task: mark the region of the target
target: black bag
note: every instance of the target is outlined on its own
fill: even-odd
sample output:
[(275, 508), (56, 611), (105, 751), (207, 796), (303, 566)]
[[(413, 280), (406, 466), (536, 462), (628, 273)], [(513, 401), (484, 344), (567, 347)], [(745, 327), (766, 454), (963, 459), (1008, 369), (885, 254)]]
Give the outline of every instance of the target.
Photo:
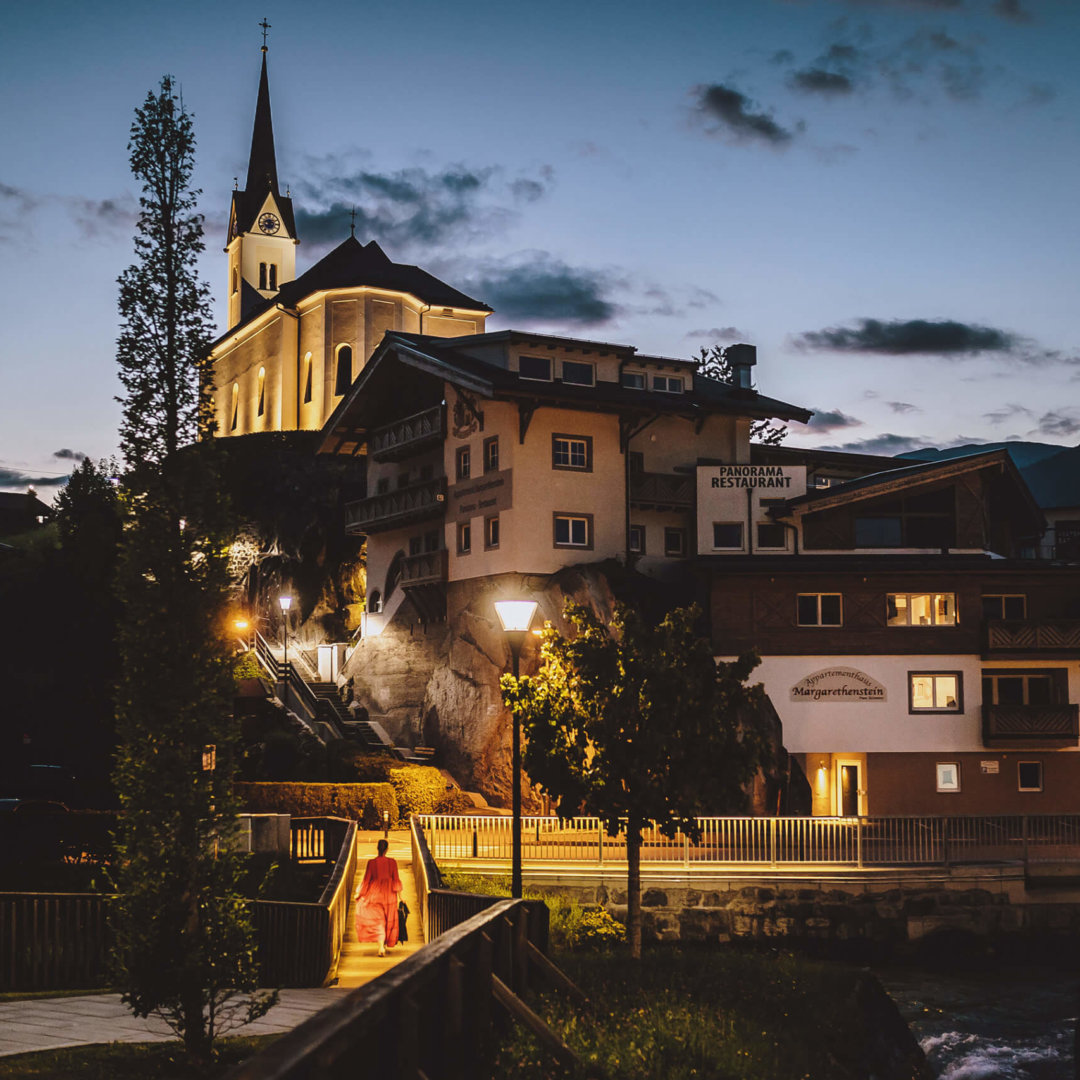
[(398, 906), (398, 942), (408, 942), (407, 924), (407, 920), (410, 910), (404, 900), (400, 900)]

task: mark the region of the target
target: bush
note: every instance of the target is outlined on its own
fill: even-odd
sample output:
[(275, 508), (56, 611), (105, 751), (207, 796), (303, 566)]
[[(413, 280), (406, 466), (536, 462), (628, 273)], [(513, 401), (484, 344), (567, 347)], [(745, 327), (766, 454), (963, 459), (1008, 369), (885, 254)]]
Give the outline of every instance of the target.
[(233, 671), (234, 680), (249, 679), (258, 679), (263, 677), (264, 672), (253, 649), (248, 650), (234, 660)]
[(295, 817), (334, 816), (362, 820), (366, 804), (371, 804), (378, 813), (378, 828), (382, 826), (383, 811), (389, 811), (390, 825), (397, 824), (399, 816), (397, 799), (392, 785), (385, 783), (352, 783), (264, 782), (260, 783), (236, 783), (235, 791), (247, 812), (258, 813), (267, 812), (288, 813)]
[(471, 806), (469, 800), (435, 767), (410, 764), (390, 769), (388, 779), (394, 788), (402, 814), (406, 816), (410, 813), (424, 814), (439, 813), (451, 813)]
[(391, 771), (396, 764), (401, 765), (400, 760), (388, 753), (361, 749), (348, 741), (338, 741), (330, 744), (327, 748), (328, 765), (331, 780), (342, 782), (389, 782)]

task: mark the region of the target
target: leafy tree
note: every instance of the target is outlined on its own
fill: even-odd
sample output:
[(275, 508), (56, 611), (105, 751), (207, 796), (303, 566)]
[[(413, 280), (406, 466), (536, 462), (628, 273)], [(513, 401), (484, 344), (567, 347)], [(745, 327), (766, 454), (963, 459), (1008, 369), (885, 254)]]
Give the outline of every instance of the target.
[[(127, 1002), (137, 1015), (160, 1014), (184, 1040), (191, 1056), (201, 1064), (211, 1058), (214, 1037), (267, 1011), (275, 996), (258, 994), (254, 933), (239, 887), (243, 857), (236, 850), (237, 805), (231, 792), (238, 731), (231, 715), (232, 678), (226, 628), (226, 525), (211, 445), (184, 447), (196, 436), (208, 384), (201, 364), (210, 335), (205, 286), (195, 278), (194, 259), (202, 247), (202, 226), (189, 185), (195, 147), (191, 121), (166, 77), (135, 114), (129, 147), (132, 172), (143, 184), (142, 210), (135, 243), (137, 261), (120, 279), (121, 334), (117, 350), (124, 388), (121, 445), (128, 467), (122, 495), (127, 510), (118, 571), (121, 673), (116, 702), (119, 744), (114, 779), (122, 810), (116, 838), (116, 954)], [(216, 769), (204, 768), (204, 748), (216, 747)]]
[[(720, 381), (730, 383), (734, 382), (732, 365), (725, 348), (719, 345), (713, 345), (708, 349), (701, 347), (697, 360), (697, 374)], [(773, 424), (768, 420), (752, 421), (750, 436), (751, 441), (762, 445), (775, 446), (781, 444), (787, 436), (789, 428), (784, 424)]]
[(700, 612), (695, 606), (672, 611), (658, 625), (649, 625), (636, 610), (622, 603), (616, 606), (610, 628), (589, 609), (569, 602), (565, 613), (577, 632), (566, 638), (548, 624), (543, 633), (539, 669), (535, 676), (502, 676), (503, 701), (521, 718), (527, 742), (523, 758), (530, 779), (558, 798), (558, 814), (566, 819), (582, 811), (599, 816), (610, 836), (625, 829), (628, 867), (628, 934), (633, 958), (640, 959), (642, 931), (640, 865), (642, 830), (652, 821), (666, 837), (681, 831), (696, 841), (701, 834), (695, 817), (745, 809), (745, 787), (768, 756), (768, 743), (752, 722), (765, 697), (762, 685), (746, 686), (745, 681), (760, 659), (750, 653), (731, 663), (715, 663), (709, 642), (694, 631)]

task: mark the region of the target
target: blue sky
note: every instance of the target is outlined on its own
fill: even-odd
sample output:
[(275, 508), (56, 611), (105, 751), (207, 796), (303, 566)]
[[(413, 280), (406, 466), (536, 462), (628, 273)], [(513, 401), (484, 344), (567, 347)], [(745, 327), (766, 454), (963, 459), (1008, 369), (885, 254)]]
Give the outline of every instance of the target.
[(1077, 301), (1080, 6), (1071, 0), (723, 0), (658, 4), (587, 2), (362, 5), (320, 0), (303, 5), (115, 2), (96, 7), (51, 0), (9, 12), (0, 46), (0, 275), (0, 488), (63, 477), (80, 454), (102, 457), (116, 451), (115, 280), (130, 260), (136, 192), (127, 169), (126, 143), (133, 110), (166, 72), (176, 76), (195, 122), (208, 247), (201, 267), (223, 318), (224, 228), (233, 176), (244, 176), (258, 76), (261, 17), (271, 21), (269, 66), (280, 179), (291, 186), (301, 228), (300, 271), (348, 233), (348, 206), (358, 206), (360, 239), (377, 238), (396, 261), (416, 262), (497, 308), (489, 327), (517, 326), (636, 345), (643, 351), (688, 357), (703, 345), (744, 340), (759, 346), (758, 388), (819, 412), (810, 429), (795, 425), (789, 443), (897, 452), (915, 446), (1022, 438), (1073, 445), (1080, 441), (1080, 305)]

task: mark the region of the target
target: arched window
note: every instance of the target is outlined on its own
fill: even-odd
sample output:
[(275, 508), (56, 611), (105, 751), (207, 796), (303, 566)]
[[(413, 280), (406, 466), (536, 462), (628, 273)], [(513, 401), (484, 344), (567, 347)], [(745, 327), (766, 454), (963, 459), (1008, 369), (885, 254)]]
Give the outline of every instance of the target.
[(382, 612), (382, 598), (379, 590), (374, 590), (368, 598), (368, 611), (374, 613)]
[(275, 290), (278, 288), (277, 283), (277, 264), (269, 264), (268, 268), (269, 274), (269, 282), (268, 286), (269, 290)]
[(399, 550), (393, 557), (388, 567), (385, 585), (384, 595), (387, 601), (392, 596), (395, 589), (400, 581), (402, 572), (402, 565), (406, 557), (404, 550)]
[(304, 382), (303, 400), (304, 404), (312, 402), (312, 354), (310, 351), (305, 354), (304, 363), (303, 384)]
[(262, 416), (265, 411), (265, 367), (259, 369), (257, 384), (257, 415)]
[(267, 265), (264, 261), (259, 264), (259, 289), (264, 291), (267, 290)]
[(230, 427), (230, 431), (236, 431), (238, 424), (238, 405), (239, 387), (238, 383), (234, 382), (231, 391), (231, 401), (230, 412), (231, 418)]
[(238, 269), (233, 266), (232, 273), (232, 281), (231, 290), (232, 294), (237, 293), (238, 289), (239, 278)]
[(352, 382), (352, 349), (350, 345), (345, 344), (338, 346), (336, 371), (335, 394), (341, 396), (347, 392)]

